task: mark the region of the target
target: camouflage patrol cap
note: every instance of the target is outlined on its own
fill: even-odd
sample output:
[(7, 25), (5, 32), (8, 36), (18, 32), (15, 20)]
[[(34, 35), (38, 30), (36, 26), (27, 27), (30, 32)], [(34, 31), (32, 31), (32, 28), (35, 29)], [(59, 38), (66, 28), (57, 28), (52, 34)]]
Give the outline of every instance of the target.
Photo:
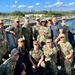
[(38, 44), (38, 41), (33, 41), (34, 46), (36, 44)]
[(42, 19), (41, 22), (45, 22), (46, 20), (47, 19)]
[(60, 33), (59, 38), (64, 37), (66, 37), (65, 34), (61, 34)]
[(18, 18), (15, 18), (14, 22), (20, 21), (21, 20), (17, 17)]
[(46, 43), (48, 43), (52, 42), (52, 39), (46, 39)]
[(24, 39), (23, 38), (19, 38), (18, 41), (19, 42), (24, 41)]
[(19, 52), (15, 47), (11, 52), (11, 56), (14, 55), (18, 54)]
[(29, 17), (25, 17), (25, 20), (29, 20)]
[(0, 23), (3, 23), (3, 21), (4, 20), (0, 19)]
[(62, 19), (66, 19), (66, 17), (64, 16), (62, 16)]
[(47, 20), (51, 20), (51, 17), (48, 17)]
[(40, 18), (38, 17), (36, 17), (36, 20), (40, 20)]

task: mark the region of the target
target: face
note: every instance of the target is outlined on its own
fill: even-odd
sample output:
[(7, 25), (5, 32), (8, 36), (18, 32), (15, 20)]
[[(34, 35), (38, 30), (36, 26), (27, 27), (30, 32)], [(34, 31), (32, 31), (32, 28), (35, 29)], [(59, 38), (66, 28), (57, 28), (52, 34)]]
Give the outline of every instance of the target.
[(60, 37), (60, 41), (63, 43), (67, 42), (66, 41), (66, 37)]
[(38, 19), (36, 20), (37, 24), (40, 24), (40, 19)]
[(46, 22), (44, 20), (42, 23), (42, 26), (46, 26)]
[(49, 19), (48, 22), (49, 23), (51, 24), (52, 22), (53, 21)]
[(15, 62), (18, 61), (19, 57), (19, 54), (16, 54), (11, 56), (11, 60)]
[(4, 28), (3, 27), (3, 23), (0, 23), (0, 29)]
[(57, 23), (57, 19), (58, 18), (54, 17), (52, 19), (53, 24), (56, 24)]
[(47, 47), (52, 47), (52, 42), (48, 42), (47, 44), (46, 42)]
[(25, 24), (29, 25), (30, 21), (31, 20), (26, 19), (28, 20), (25, 20)]
[(15, 24), (16, 27), (18, 27), (20, 23), (20, 21), (16, 21)]
[(18, 47), (21, 48), (24, 46), (24, 41), (18, 41)]
[(34, 44), (34, 48), (37, 49), (38, 49), (39, 44), (38, 46), (38, 44)]
[(62, 22), (65, 23), (66, 21), (66, 19), (62, 19)]

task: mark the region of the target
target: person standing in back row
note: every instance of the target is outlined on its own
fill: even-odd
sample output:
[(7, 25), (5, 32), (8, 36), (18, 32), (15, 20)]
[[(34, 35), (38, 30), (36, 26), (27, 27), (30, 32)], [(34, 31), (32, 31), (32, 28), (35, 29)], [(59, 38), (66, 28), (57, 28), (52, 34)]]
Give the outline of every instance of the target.
[(41, 26), (40, 23), (40, 18), (38, 16), (36, 19), (36, 25), (33, 26), (33, 40), (37, 40), (37, 38), (39, 34), (39, 30)]
[(7, 40), (5, 30), (3, 28), (3, 24), (4, 26), (3, 20), (0, 20), (0, 65), (2, 62), (2, 58), (4, 54), (6, 54), (7, 50), (6, 46), (7, 48)]
[(18, 38), (22, 37), (22, 27), (20, 25), (20, 20), (17, 16), (17, 18), (15, 18), (14, 23), (15, 24), (8, 27), (5, 29), (6, 33), (8, 33), (9, 37), (8, 36), (9, 47), (10, 45), (10, 50), (17, 47)]
[(22, 36), (24, 37), (25, 41), (25, 47), (28, 53), (29, 53), (29, 51), (32, 47), (32, 40), (33, 42), (32, 37), (32, 33), (33, 35), (32, 29), (30, 25), (30, 21), (28, 17), (26, 18), (25, 19), (25, 23), (22, 27)]

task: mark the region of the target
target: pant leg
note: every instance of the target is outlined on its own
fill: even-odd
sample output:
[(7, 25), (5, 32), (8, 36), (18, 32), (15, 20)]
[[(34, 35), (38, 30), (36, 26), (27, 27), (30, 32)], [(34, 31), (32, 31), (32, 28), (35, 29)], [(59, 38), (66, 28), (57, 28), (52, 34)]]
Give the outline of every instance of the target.
[(57, 67), (55, 62), (51, 62), (51, 66), (53, 73), (53, 75), (57, 75), (58, 73)]
[(69, 61), (66, 63), (64, 63), (65, 69), (67, 74), (71, 74), (71, 62)]

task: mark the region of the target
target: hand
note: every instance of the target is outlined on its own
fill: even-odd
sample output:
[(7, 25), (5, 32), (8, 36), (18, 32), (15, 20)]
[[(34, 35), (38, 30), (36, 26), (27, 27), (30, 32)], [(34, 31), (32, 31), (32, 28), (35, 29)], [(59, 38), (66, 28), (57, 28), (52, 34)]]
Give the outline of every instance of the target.
[(35, 40), (34, 36), (33, 39), (34, 40)]
[(45, 35), (45, 32), (42, 32), (43, 35)]
[(48, 58), (45, 58), (46, 63), (48, 60)]
[(26, 75), (26, 72), (23, 70), (21, 74), (22, 75)]
[(13, 34), (16, 38), (17, 36), (17, 35), (14, 31)]
[(31, 67), (33, 68), (37, 68), (37, 66), (35, 64)]
[(24, 71), (26, 69), (26, 65), (23, 63), (22, 64), (24, 67)]
[(7, 39), (5, 38), (4, 37), (4, 42), (7, 43)]
[(40, 64), (37, 64), (38, 69), (40, 66)]
[(56, 43), (59, 41), (56, 39), (53, 41)]
[(73, 33), (75, 34), (75, 30)]
[(66, 59), (65, 58), (64, 63), (67, 63), (68, 61), (68, 59)]

